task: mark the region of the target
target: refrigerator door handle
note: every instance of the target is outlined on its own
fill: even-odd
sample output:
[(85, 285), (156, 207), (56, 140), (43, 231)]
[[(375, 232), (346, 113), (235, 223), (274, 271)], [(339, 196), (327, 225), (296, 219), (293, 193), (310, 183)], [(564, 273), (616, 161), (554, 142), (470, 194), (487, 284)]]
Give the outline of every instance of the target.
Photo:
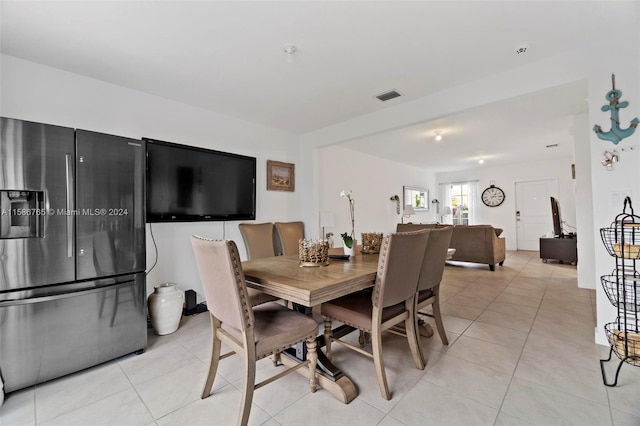
[(72, 213), (73, 207), (73, 183), (73, 158), (71, 154), (66, 154), (66, 213), (66, 224), (67, 246), (67, 257), (73, 257), (73, 217)]
[(57, 294), (20, 299), (8, 300), (0, 302), (0, 308), (11, 306), (32, 304), (52, 301), (72, 297), (81, 296), (89, 294), (103, 292), (107, 290), (123, 288), (132, 286), (135, 283), (132, 281), (125, 282), (113, 285), (96, 287), (77, 291), (66, 292)]

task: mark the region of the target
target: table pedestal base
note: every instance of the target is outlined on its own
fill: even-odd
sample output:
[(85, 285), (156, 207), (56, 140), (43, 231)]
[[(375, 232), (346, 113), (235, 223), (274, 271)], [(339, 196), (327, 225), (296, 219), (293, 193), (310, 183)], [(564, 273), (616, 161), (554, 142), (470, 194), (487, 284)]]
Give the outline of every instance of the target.
[[(346, 375), (341, 375), (336, 381), (324, 375), (320, 370), (317, 370), (318, 385), (330, 392), (332, 396), (342, 403), (347, 404), (357, 397), (357, 390), (353, 382)], [(281, 361), (285, 366), (291, 367), (297, 365), (299, 361), (285, 353), (282, 354)], [(308, 378), (309, 378), (309, 370), (305, 368), (299, 368), (296, 372)]]
[[(346, 404), (352, 401), (357, 395), (357, 390), (353, 382), (337, 367), (329, 360), (321, 349), (325, 345), (324, 336), (320, 335), (317, 339), (317, 355), (318, 357), (316, 370), (319, 386), (329, 391), (338, 400)], [(300, 362), (306, 360), (306, 344), (302, 342), (297, 345), (282, 352), (280, 359), (283, 364), (290, 367), (295, 365)], [(333, 329), (333, 335), (337, 337), (342, 337), (356, 330), (349, 326), (343, 325)], [(296, 371), (309, 379), (309, 373), (308, 369), (300, 369)]]
[(433, 336), (434, 332), (432, 326), (428, 323), (420, 319), (418, 321), (419, 325), (418, 330), (420, 335), (429, 338)]

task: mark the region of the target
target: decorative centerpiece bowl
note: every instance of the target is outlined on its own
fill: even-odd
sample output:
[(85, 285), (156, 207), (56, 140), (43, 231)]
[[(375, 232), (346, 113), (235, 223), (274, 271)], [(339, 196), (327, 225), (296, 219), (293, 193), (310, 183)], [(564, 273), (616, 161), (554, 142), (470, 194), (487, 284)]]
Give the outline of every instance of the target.
[(329, 263), (328, 259), (329, 243), (327, 240), (306, 239), (299, 239), (299, 253), (300, 267), (310, 267), (327, 266)]
[(383, 238), (383, 233), (362, 233), (362, 247), (361, 252), (366, 254), (371, 253), (379, 253), (381, 246)]

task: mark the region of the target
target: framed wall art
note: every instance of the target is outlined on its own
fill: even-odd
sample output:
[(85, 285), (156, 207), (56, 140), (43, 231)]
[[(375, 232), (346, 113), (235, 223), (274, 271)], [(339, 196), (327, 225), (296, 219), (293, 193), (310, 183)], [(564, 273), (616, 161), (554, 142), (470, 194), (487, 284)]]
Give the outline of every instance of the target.
[(267, 190), (283, 191), (294, 192), (295, 188), (295, 164), (269, 160), (267, 160)]

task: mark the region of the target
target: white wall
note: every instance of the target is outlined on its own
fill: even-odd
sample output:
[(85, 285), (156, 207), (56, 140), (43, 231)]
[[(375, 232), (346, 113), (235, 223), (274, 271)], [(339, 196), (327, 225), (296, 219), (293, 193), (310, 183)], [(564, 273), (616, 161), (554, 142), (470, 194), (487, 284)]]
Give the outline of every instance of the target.
[[(578, 257), (579, 261), (577, 270), (578, 276), (578, 286), (582, 288), (596, 289), (597, 283), (592, 279), (595, 275), (595, 263), (589, 259), (595, 259), (595, 247), (599, 242), (592, 231), (594, 228), (593, 215), (582, 212), (592, 212), (592, 203), (591, 199), (592, 187), (591, 167), (587, 166), (591, 164), (591, 151), (587, 149), (575, 149), (574, 154), (574, 163), (580, 165), (576, 170), (575, 188), (576, 210), (576, 227), (579, 231), (577, 242)], [(588, 147), (592, 131), (590, 131), (588, 113), (584, 113), (574, 117), (573, 135), (575, 147)]]
[[(302, 189), (293, 193), (266, 191), (266, 160), (270, 159), (295, 163), (299, 163), (298, 137), (292, 134), (114, 85), (8, 56), (2, 54), (0, 84), (0, 115), (8, 117), (90, 130), (134, 138), (148, 137), (163, 140), (257, 157), (257, 222), (299, 220)], [(150, 293), (154, 286), (162, 282), (175, 282), (182, 290), (195, 289), (202, 301), (203, 296), (189, 239), (193, 233), (209, 237), (234, 239), (238, 244), (241, 255), (245, 258), (246, 254), (236, 222), (191, 222), (193, 223), (153, 224), (153, 231), (158, 248), (159, 262), (147, 278), (147, 288)], [(147, 269), (154, 263), (154, 251), (147, 225)]]
[[(516, 207), (515, 186), (517, 182), (545, 179), (552, 179), (558, 181), (558, 194), (551, 194), (557, 197), (561, 205), (562, 211), (562, 219), (572, 226), (576, 227), (575, 212), (575, 199), (570, 167), (573, 161), (571, 157), (553, 159), (552, 160), (504, 165), (485, 164), (481, 167), (466, 171), (442, 173), (437, 174), (437, 183), (478, 180), (478, 195), (493, 182), (499, 187), (505, 191), (505, 200), (499, 207), (487, 207), (481, 201), (477, 200), (478, 207), (476, 215), (476, 224), (490, 224), (496, 227), (502, 228), (507, 250), (517, 250), (515, 213)], [(548, 231), (554, 230), (550, 220)]]
[[(324, 232), (334, 232), (334, 245), (342, 245), (340, 234), (351, 230), (350, 218), (347, 201), (338, 196), (342, 189), (352, 190), (355, 201), (355, 228), (357, 241), (361, 241), (361, 232), (394, 232), (397, 223), (401, 222), (402, 216), (396, 213), (396, 203), (389, 199), (394, 195), (399, 195), (402, 213), (403, 186), (416, 186), (429, 189), (430, 195), (434, 193), (435, 185), (435, 177), (431, 172), (369, 155), (342, 146), (331, 146), (318, 150), (319, 164), (319, 211), (329, 211), (334, 213), (335, 227), (326, 228)], [(430, 204), (428, 212), (421, 212), (404, 219), (415, 223), (435, 221), (435, 212)]]

